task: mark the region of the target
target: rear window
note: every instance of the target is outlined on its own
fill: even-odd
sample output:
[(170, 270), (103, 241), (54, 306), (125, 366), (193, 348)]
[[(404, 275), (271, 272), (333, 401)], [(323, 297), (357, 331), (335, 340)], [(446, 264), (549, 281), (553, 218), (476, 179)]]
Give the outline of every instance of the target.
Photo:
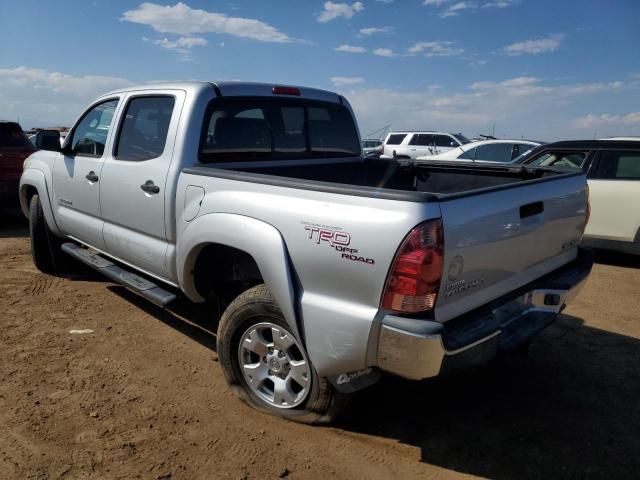
[(356, 129), (350, 113), (344, 106), (338, 104), (298, 99), (267, 98), (261, 97), (237, 97), (214, 100), (207, 110), (200, 148), (200, 161), (204, 163), (221, 161), (320, 158), (355, 156), (360, 155), (360, 146)]
[(586, 152), (555, 152), (546, 152), (530, 161), (525, 162), (530, 166), (538, 166), (553, 167), (565, 170), (575, 171), (576, 170), (581, 170), (587, 155)]
[(466, 144), (471, 143), (470, 140), (463, 135), (459, 133), (457, 134), (452, 134), (462, 145)]
[(32, 144), (22, 130), (19, 124), (12, 122), (4, 122), (0, 124), (0, 147), (27, 147), (31, 148)]
[(387, 145), (397, 145), (401, 144), (404, 139), (406, 138), (406, 134), (390, 134), (386, 142)]

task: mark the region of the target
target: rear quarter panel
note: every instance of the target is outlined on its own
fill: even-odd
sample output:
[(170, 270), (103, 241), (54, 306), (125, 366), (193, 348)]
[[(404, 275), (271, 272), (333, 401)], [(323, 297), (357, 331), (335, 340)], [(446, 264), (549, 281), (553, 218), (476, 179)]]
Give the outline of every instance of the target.
[[(213, 213), (225, 213), (254, 218), (273, 226), (282, 236), (291, 268), (295, 295), (297, 319), (312, 362), (321, 376), (361, 370), (367, 366), (367, 347), (373, 321), (378, 311), (380, 299), (390, 265), (398, 247), (407, 233), (421, 221), (441, 216), (437, 203), (417, 203), (346, 195), (266, 185), (212, 177), (182, 174), (179, 181), (177, 205), (183, 205), (185, 191), (188, 185), (203, 187), (205, 194), (198, 217)], [(179, 212), (178, 227), (178, 250), (180, 250), (180, 231), (186, 229), (189, 222)], [(262, 238), (252, 238), (253, 242), (260, 244)]]

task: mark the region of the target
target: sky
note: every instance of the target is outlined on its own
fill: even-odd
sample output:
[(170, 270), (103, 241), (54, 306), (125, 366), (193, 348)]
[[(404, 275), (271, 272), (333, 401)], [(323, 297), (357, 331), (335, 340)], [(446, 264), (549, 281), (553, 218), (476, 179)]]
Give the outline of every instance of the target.
[(363, 136), (388, 125), (395, 129), (459, 131), (470, 137), (495, 131), (497, 137), (548, 140), (640, 134), (640, 0), (385, 0), (339, 1), (305, 0), (165, 1), (61, 0), (54, 2), (35, 0), (0, 0), (0, 119), (21, 121), (22, 127), (71, 125), (91, 99), (114, 88), (148, 82), (174, 80), (239, 80), (310, 86), (340, 92), (352, 103)]

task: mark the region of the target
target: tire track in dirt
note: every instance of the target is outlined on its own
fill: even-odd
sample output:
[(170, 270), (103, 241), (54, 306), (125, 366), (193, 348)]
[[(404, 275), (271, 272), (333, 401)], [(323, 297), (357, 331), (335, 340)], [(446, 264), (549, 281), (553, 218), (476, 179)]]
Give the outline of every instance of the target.
[(49, 290), (57, 288), (61, 286), (63, 282), (62, 278), (54, 277), (49, 275), (41, 274), (37, 274), (35, 278), (31, 279), (27, 286), (24, 288), (23, 293), (28, 296), (37, 296), (42, 295), (48, 292)]

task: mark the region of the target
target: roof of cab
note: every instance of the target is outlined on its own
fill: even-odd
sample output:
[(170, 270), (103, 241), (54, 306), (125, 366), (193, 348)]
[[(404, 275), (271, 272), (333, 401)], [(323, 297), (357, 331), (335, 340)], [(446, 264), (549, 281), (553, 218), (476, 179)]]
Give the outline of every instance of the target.
[[(203, 81), (184, 81), (180, 82), (174, 82), (152, 83), (128, 86), (107, 93), (102, 96), (139, 91), (162, 90), (183, 90), (189, 93), (197, 94), (203, 91), (212, 89), (219, 95), (223, 97), (230, 96), (275, 96), (272, 89), (277, 86), (284, 86), (296, 88), (300, 91), (300, 96), (295, 96), (292, 98), (302, 98), (340, 103), (343, 101), (341, 96), (336, 93), (324, 90), (299, 86), (286, 85), (274, 83), (241, 82), (235, 81), (207, 82)], [(276, 95), (280, 97), (290, 97), (290, 95)]]

